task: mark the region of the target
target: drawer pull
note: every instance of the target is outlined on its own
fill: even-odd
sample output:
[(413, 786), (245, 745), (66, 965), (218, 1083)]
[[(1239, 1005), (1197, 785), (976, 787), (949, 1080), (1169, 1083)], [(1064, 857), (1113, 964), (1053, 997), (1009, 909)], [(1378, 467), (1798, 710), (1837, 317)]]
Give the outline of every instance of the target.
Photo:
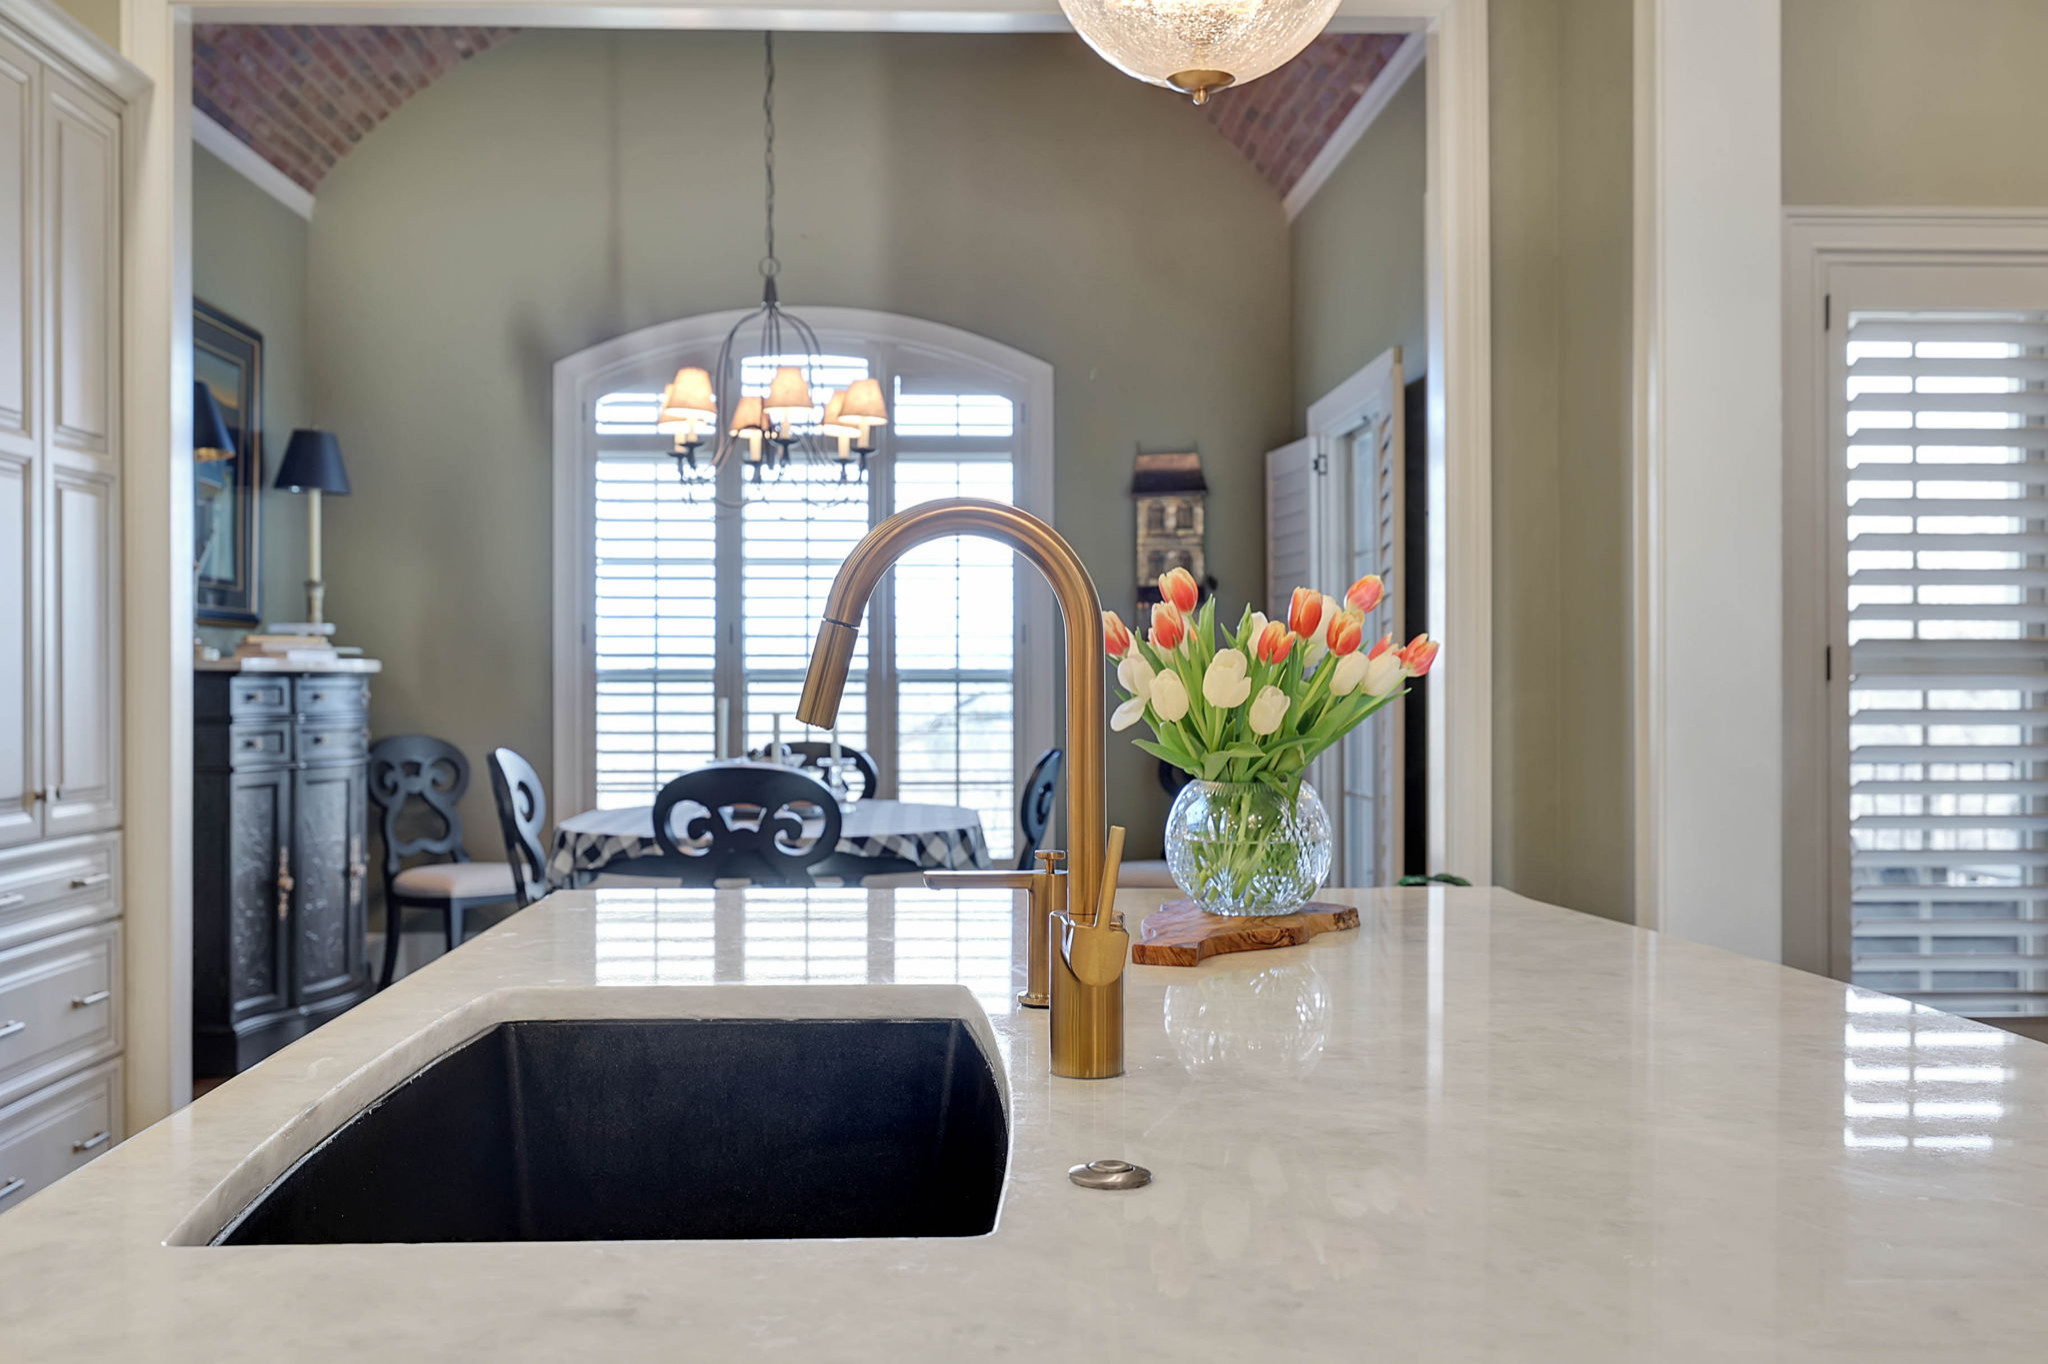
[(0, 910), (10, 909), (26, 902), (27, 896), (23, 893), (0, 894)]
[(0, 1184), (0, 1199), (4, 1199), (20, 1191), (26, 1187), (26, 1178), (17, 1177), (7, 1180), (4, 1184)]
[(244, 738), (241, 742), (240, 746), (244, 749), (257, 749), (260, 745), (260, 740), (255, 738)]
[(322, 692), (313, 692), (309, 694), (308, 700), (312, 703), (317, 704), (326, 700), (326, 693)]
[(72, 1153), (84, 1153), (107, 1143), (110, 1139), (110, 1132), (106, 1130), (101, 1130), (82, 1140), (72, 1143)]
[(0, 1024), (0, 1040), (9, 1037), (26, 1030), (27, 1024), (24, 1020), (15, 1019)]
[(111, 996), (110, 990), (101, 989), (82, 996), (73, 997), (70, 1002), (72, 1009), (88, 1008), (106, 1002)]
[(312, 737), (311, 742), (315, 745), (321, 745), (325, 744), (327, 740), (327, 736), (323, 734), (317, 734)]
[(89, 888), (107, 884), (111, 879), (111, 874), (107, 872), (98, 872), (72, 878), (70, 882), (70, 888), (75, 890)]

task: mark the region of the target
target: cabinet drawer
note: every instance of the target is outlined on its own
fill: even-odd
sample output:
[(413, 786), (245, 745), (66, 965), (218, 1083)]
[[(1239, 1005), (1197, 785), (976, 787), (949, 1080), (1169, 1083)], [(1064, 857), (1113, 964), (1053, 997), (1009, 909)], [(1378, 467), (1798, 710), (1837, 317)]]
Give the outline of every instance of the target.
[(0, 954), (0, 1102), (9, 1102), (75, 1068), (110, 1057), (120, 1046), (120, 990), (119, 925), (109, 923)]
[(113, 917), (118, 912), (119, 844), (115, 835), (95, 835), (40, 844), (0, 855), (0, 950)]
[(281, 720), (276, 722), (236, 723), (228, 727), (227, 764), (231, 768), (274, 766), (288, 762), (292, 759), (291, 724)]
[(236, 675), (228, 683), (230, 717), (237, 721), (275, 716), (282, 717), (291, 714), (291, 679), (286, 676)]
[(33, 1193), (103, 1154), (122, 1138), (121, 1065), (116, 1059), (47, 1086), (0, 1110), (0, 1214), (23, 1203)]
[(298, 735), (298, 759), (303, 764), (325, 764), (363, 761), (367, 758), (368, 734), (360, 719), (342, 724), (301, 724)]
[(369, 701), (364, 677), (344, 674), (320, 674), (297, 677), (295, 681), (298, 713), (305, 717), (350, 715), (365, 712)]

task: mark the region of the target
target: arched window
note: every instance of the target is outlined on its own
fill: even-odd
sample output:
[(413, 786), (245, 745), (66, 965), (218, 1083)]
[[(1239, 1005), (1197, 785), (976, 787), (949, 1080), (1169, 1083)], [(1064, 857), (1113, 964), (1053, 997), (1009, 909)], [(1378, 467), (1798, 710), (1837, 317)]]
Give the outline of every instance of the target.
[[(967, 495), (1007, 501), (1051, 515), (1051, 369), (1041, 361), (967, 332), (887, 313), (806, 308), (821, 353), (800, 360), (823, 388), (874, 376), (888, 393), (893, 421), (880, 434), (864, 494), (849, 495), (838, 470), (797, 464), (756, 484), (732, 461), (714, 498), (686, 494), (652, 415), (660, 386), (682, 365), (711, 367), (736, 313), (685, 319), (619, 338), (564, 360), (556, 368), (556, 801), (564, 811), (647, 803), (666, 779), (703, 762), (763, 747), (779, 725), (785, 740), (800, 736), (793, 713), (825, 592), (847, 552), (872, 523), (922, 501)], [(875, 754), (886, 796), (976, 808), (998, 862), (1011, 850), (1018, 776), (1052, 740), (1050, 599), (1007, 549), (985, 540), (932, 542), (905, 558), (874, 597), (841, 711), (839, 739)]]

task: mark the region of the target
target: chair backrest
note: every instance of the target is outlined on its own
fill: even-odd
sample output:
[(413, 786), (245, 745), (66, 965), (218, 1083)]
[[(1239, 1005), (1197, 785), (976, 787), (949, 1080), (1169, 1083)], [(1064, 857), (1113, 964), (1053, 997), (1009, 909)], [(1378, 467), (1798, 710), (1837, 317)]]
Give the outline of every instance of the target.
[(1064, 756), (1060, 748), (1050, 748), (1041, 756), (1026, 782), (1019, 810), (1017, 868), (1027, 870), (1031, 868), (1034, 856), (1048, 827)]
[[(810, 868), (834, 853), (841, 834), (841, 810), (835, 796), (819, 781), (793, 769), (770, 764), (709, 766), (674, 778), (661, 789), (652, 810), (657, 845), (681, 868), (685, 885), (707, 885), (724, 878), (746, 878), (760, 885), (812, 886)], [(677, 807), (684, 807), (683, 845), (678, 842), (673, 824)]]
[[(367, 781), (369, 799), (378, 809), (385, 848), (384, 875), (387, 882), (398, 873), (407, 857), (422, 855), (456, 861), (468, 861), (458, 807), (470, 781), (470, 768), (461, 750), (443, 740), (426, 735), (401, 735), (384, 738), (370, 748)], [(410, 838), (401, 836), (401, 819), (416, 799), (430, 812), (429, 831)]]
[(545, 793), (535, 768), (517, 752), (501, 746), (492, 750), (487, 761), (495, 804), (508, 862), (514, 870), (515, 892), (522, 908), (548, 894), (547, 856), (542, 835), (546, 825), (547, 807)]
[[(858, 800), (873, 797), (879, 788), (878, 770), (871, 755), (853, 747), (840, 745), (839, 779), (851, 798)], [(800, 740), (784, 742), (781, 747), (786, 754), (797, 759), (797, 769), (813, 773), (824, 781), (832, 766), (831, 745), (829, 741)], [(858, 788), (855, 782), (851, 777), (858, 777)]]
[(1157, 779), (1162, 790), (1170, 798), (1176, 798), (1179, 793), (1192, 779), (1189, 773), (1163, 760), (1157, 762)]

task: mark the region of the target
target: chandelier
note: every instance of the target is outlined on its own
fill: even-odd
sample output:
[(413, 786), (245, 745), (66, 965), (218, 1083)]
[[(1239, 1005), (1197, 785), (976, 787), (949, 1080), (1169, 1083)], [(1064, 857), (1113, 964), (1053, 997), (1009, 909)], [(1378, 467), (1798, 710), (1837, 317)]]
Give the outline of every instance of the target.
[(1085, 41), (1110, 64), (1140, 80), (1186, 93), (1197, 104), (1205, 104), (1212, 93), (1259, 78), (1295, 57), (1327, 26), (1339, 0), (1060, 0), (1061, 8)]
[[(761, 304), (741, 318), (725, 336), (713, 371), (698, 367), (680, 368), (661, 394), (656, 430), (672, 436), (678, 475), (686, 485), (713, 485), (722, 469), (736, 457), (754, 481), (788, 470), (794, 459), (838, 469), (842, 481), (864, 480), (876, 429), (889, 423), (887, 405), (878, 379), (854, 378), (844, 389), (814, 394), (807, 371), (822, 349), (814, 329), (780, 303), (775, 230), (776, 197), (774, 96), (776, 75), (773, 32), (764, 34), (764, 115), (765, 253), (759, 264), (762, 287)], [(774, 365), (764, 393), (745, 393), (748, 362)], [(708, 443), (711, 448), (701, 465), (698, 454)]]

